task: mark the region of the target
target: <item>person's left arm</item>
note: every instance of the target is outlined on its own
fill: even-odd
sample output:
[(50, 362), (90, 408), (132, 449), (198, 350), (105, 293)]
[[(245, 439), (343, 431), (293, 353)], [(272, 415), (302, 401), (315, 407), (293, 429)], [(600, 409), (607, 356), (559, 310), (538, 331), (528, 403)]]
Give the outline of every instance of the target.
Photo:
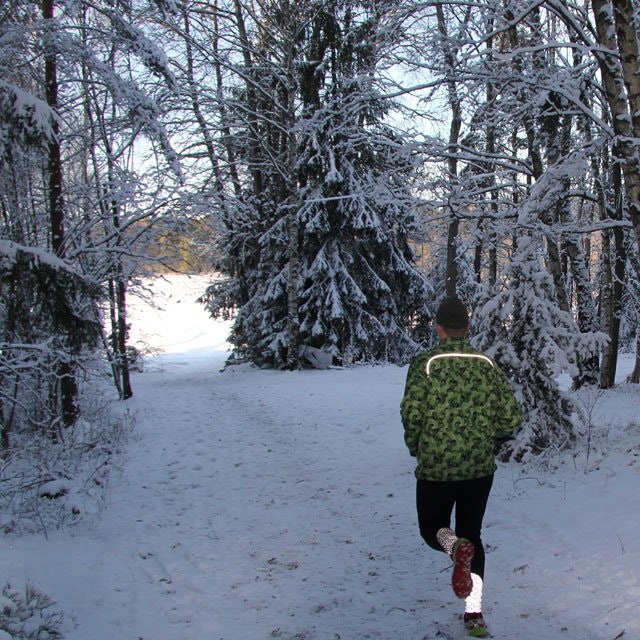
[(416, 458), (418, 451), (418, 444), (424, 419), (428, 382), (423, 365), (423, 358), (418, 358), (411, 363), (408, 371), (403, 398), (401, 402), (401, 417), (404, 429), (404, 439), (411, 455)]

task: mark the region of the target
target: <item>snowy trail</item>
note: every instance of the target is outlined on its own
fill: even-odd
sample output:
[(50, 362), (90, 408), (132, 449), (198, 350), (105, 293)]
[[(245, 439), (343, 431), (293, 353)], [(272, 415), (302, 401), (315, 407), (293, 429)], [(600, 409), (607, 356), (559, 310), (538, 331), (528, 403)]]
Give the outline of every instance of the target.
[[(215, 376), (189, 375), (183, 379), (173, 371), (165, 395), (173, 415), (165, 415), (163, 422), (177, 424), (173, 441), (160, 447), (163, 452), (172, 452), (168, 461), (176, 498), (193, 516), (188, 524), (175, 525), (174, 540), (154, 535), (161, 543), (149, 551), (166, 571), (158, 573), (160, 581), (175, 563), (177, 576), (171, 576), (171, 623), (177, 638), (337, 638), (388, 637), (381, 627), (398, 625), (397, 617), (408, 621), (414, 636), (419, 633), (419, 623), (406, 608), (412, 580), (398, 580), (399, 569), (411, 577), (412, 558), (398, 559), (398, 550), (408, 541), (415, 546), (412, 481), (409, 468), (401, 464), (380, 465), (380, 459), (391, 458), (400, 462), (406, 454), (398, 442), (396, 407), (385, 397), (375, 397), (380, 423), (366, 425), (356, 414), (369, 389), (354, 390), (348, 383), (350, 372), (319, 372), (287, 373), (248, 371)], [(202, 595), (180, 588), (182, 554), (197, 558)], [(193, 470), (176, 460), (193, 461), (203, 449), (213, 453), (203, 469), (216, 469), (210, 476), (193, 477)], [(179, 404), (183, 385), (200, 398), (197, 416)], [(401, 391), (404, 373), (397, 368), (395, 396)], [(178, 505), (163, 497), (168, 514), (177, 513)], [(162, 460), (162, 451), (150, 451), (149, 460)], [(375, 386), (376, 368), (367, 372)], [(154, 415), (145, 415), (145, 423), (154, 424)], [(295, 389), (298, 397), (289, 398), (289, 389)], [(423, 593), (415, 606), (424, 607)], [(384, 431), (381, 438), (377, 428), (382, 424)], [(195, 487), (198, 498), (189, 497)], [(182, 553), (176, 555), (178, 539)], [(143, 384), (158, 384), (148, 378)]]
[[(398, 411), (407, 368), (384, 366), (324, 371), (278, 372), (233, 366), (222, 373), (224, 340), (201, 329), (200, 309), (183, 301), (176, 312), (181, 332), (165, 344), (178, 344), (182, 353), (165, 353), (150, 360), (145, 372), (134, 374), (134, 398), (117, 405), (131, 413), (135, 427), (120, 468), (112, 473), (106, 506), (97, 519), (87, 519), (70, 529), (3, 542), (3, 574), (19, 583), (26, 579), (50, 595), (75, 623), (66, 640), (460, 640), (462, 603), (451, 594), (448, 558), (427, 548), (419, 537), (415, 516), (413, 462), (405, 450)], [(558, 458), (556, 468), (546, 471), (504, 464), (498, 471), (485, 522), (487, 556), (485, 611), (494, 638), (506, 640), (640, 640), (637, 605), (640, 600), (640, 433), (636, 413), (639, 388), (622, 384), (599, 400), (588, 466), (584, 451)]]
[[(110, 613), (111, 637), (156, 640), (232, 640), (282, 638), (289, 640), (379, 638), (460, 638), (460, 603), (451, 595), (446, 557), (425, 548), (415, 527), (412, 464), (403, 447), (397, 410), (406, 370), (393, 367), (373, 367), (360, 370), (284, 373), (237, 368), (220, 375), (216, 360), (184, 366), (179, 359), (157, 371), (148, 371), (136, 379), (137, 397), (130, 407), (138, 417), (137, 436), (121, 478), (114, 479), (109, 518), (111, 529), (98, 527), (105, 543), (113, 583), (118, 585), (118, 571), (130, 573), (123, 581), (133, 591), (120, 594), (124, 609)], [(556, 638), (606, 640), (640, 637), (634, 613), (639, 593), (637, 572), (627, 565), (640, 557), (633, 536), (633, 556), (623, 557), (604, 523), (591, 524), (581, 513), (581, 494), (607, 502), (609, 492), (625, 491), (615, 477), (564, 476), (557, 486), (552, 478), (513, 477), (510, 466), (499, 471), (486, 522), (488, 573), (485, 607), (495, 638)], [(584, 551), (595, 546), (604, 552), (591, 559)], [(86, 627), (70, 640), (88, 639)], [(164, 399), (161, 404), (149, 405), (149, 397)], [(616, 593), (630, 596), (626, 603)]]

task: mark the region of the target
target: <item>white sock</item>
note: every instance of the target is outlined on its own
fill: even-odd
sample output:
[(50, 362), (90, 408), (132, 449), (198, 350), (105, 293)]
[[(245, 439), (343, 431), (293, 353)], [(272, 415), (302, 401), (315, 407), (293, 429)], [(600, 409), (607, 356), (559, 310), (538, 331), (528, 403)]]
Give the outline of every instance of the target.
[(442, 528), (437, 531), (436, 536), (438, 541), (446, 553), (451, 556), (455, 543), (458, 539), (454, 532), (449, 528)]
[(480, 613), (482, 609), (483, 580), (479, 575), (472, 573), (471, 575), (473, 583), (473, 587), (469, 596), (465, 600), (465, 613)]

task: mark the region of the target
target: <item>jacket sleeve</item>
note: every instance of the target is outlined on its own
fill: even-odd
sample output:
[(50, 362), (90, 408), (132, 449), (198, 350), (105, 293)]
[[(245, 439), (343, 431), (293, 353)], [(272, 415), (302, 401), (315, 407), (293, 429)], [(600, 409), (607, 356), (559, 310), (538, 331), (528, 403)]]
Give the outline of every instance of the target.
[(505, 440), (512, 436), (514, 431), (520, 426), (523, 418), (523, 413), (514, 393), (502, 371), (498, 368), (498, 388), (496, 414), (497, 418), (496, 427), (496, 438), (499, 440)]
[(428, 383), (427, 378), (422, 369), (422, 359), (412, 361), (409, 368), (406, 381), (404, 394), (401, 404), (400, 412), (404, 430), (404, 439), (411, 455), (416, 457), (418, 453), (418, 444), (423, 421), (423, 417), (426, 400)]

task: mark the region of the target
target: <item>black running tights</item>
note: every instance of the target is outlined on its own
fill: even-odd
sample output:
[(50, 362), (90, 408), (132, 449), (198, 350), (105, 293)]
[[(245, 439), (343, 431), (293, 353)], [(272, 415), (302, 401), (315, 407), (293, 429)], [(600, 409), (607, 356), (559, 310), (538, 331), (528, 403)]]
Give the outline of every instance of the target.
[(481, 538), (482, 523), (493, 481), (493, 475), (477, 479), (458, 481), (443, 481), (417, 480), (416, 499), (419, 526), (421, 535), (427, 544), (434, 549), (444, 551), (436, 536), (439, 529), (451, 527), (451, 517), (455, 506), (455, 535), (469, 539), (475, 546), (475, 552), (470, 571), (484, 578), (485, 554)]

